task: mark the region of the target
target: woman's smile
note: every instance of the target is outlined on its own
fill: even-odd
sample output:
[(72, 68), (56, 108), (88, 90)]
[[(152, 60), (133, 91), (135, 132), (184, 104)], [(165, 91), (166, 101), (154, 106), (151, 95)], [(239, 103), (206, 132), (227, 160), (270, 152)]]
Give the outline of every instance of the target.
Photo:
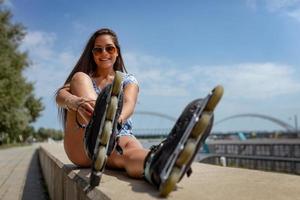
[(101, 35), (96, 38), (93, 51), (94, 60), (98, 67), (103, 68), (109, 68), (109, 67), (113, 68), (113, 66), (116, 61), (116, 59), (118, 55), (118, 53), (115, 46), (111, 36), (109, 35)]

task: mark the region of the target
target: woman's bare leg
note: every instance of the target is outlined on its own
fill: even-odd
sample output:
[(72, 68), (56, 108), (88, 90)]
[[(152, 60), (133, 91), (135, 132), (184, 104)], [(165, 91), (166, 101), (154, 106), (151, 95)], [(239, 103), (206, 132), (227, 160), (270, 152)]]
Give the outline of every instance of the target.
[[(149, 151), (149, 150), (143, 148), (140, 142), (136, 138), (129, 136), (122, 136), (119, 140), (119, 144), (123, 150), (123, 155), (120, 155), (114, 150), (108, 159), (108, 166), (115, 168), (125, 169), (129, 176), (136, 178), (141, 178), (143, 173), (144, 160)], [(75, 164), (82, 166), (90, 166), (91, 160), (87, 156), (84, 149), (83, 139), (84, 135), (84, 129), (79, 129), (75, 121), (76, 113), (73, 111), (68, 111), (68, 115), (66, 124), (66, 128), (64, 140), (65, 149), (68, 156), (71, 161)], [(88, 99), (96, 99), (97, 95), (93, 88), (92, 82), (89, 76), (83, 73), (79, 72), (74, 75), (70, 84), (72, 94), (80, 97), (84, 97)], [(78, 116), (81, 123), (87, 123), (87, 121)]]
[(149, 151), (149, 150), (143, 148), (141, 144), (135, 137), (127, 136), (121, 136), (119, 139), (119, 144), (123, 151), (123, 154), (121, 155), (117, 152), (114, 150), (110, 156), (108, 157), (108, 161), (107, 163), (109, 167), (124, 169), (125, 169), (127, 173), (130, 177), (137, 178), (141, 178), (143, 174), (144, 161)]
[[(81, 166), (88, 166), (91, 164), (91, 160), (87, 156), (85, 152), (83, 139), (84, 135), (84, 129), (78, 128), (78, 125), (76, 123), (76, 111), (69, 110), (67, 115), (66, 126), (65, 130), (64, 143), (65, 150), (70, 160), (75, 164)], [(77, 96), (95, 100), (98, 97), (93, 88), (92, 81), (90, 77), (84, 73), (78, 71), (73, 77), (70, 83), (70, 89), (72, 94)], [(86, 124), (89, 119), (84, 119), (78, 115), (79, 122)]]

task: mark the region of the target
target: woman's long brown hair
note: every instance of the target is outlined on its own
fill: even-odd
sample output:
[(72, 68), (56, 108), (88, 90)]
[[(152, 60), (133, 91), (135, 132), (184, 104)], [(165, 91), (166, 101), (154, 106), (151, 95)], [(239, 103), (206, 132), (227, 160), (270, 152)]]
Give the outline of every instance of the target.
[[(94, 44), (97, 37), (101, 35), (109, 35), (111, 36), (115, 46), (116, 46), (118, 53), (118, 57), (117, 57), (113, 67), (115, 71), (127, 72), (127, 71), (124, 64), (121, 52), (120, 46), (116, 33), (110, 29), (106, 28), (105, 28), (97, 30), (92, 36), (91, 36), (86, 45), (83, 52), (80, 57), (70, 74), (68, 76), (65, 82), (63, 87), (59, 88), (56, 92), (55, 96), (57, 96), (60, 89), (64, 88), (70, 82), (72, 78), (76, 72), (83, 72), (89, 75), (91, 77), (96, 70), (97, 66), (93, 58), (92, 49), (94, 48)], [(67, 110), (64, 108), (58, 107), (58, 115), (61, 122), (65, 130), (65, 125), (67, 114)]]

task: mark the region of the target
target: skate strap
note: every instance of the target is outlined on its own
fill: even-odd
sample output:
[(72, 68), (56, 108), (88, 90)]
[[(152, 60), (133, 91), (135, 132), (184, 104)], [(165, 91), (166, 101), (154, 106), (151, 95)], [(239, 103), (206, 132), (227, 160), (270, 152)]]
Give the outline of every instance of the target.
[(117, 144), (116, 147), (116, 151), (121, 155), (123, 155), (123, 150), (119, 144)]
[(190, 176), (192, 173), (192, 168), (190, 166), (186, 173), (188, 178), (189, 176), (190, 178)]
[(144, 168), (143, 177), (146, 181), (154, 185), (155, 185), (152, 179), (151, 173), (152, 174), (150, 167), (151, 164), (154, 156), (157, 151), (158, 151), (160, 147), (161, 148), (166, 140), (166, 139), (164, 140), (158, 144), (156, 145), (152, 145), (150, 148), (150, 150), (146, 156), (144, 163), (144, 167), (142, 168)]
[(116, 147), (115, 147), (117, 152), (121, 155), (123, 155), (123, 150), (121, 146), (119, 144), (119, 137), (117, 137), (116, 140)]
[(81, 124), (78, 119), (78, 113), (79, 109), (83, 104), (83, 103), (95, 101), (96, 100), (85, 100), (81, 102), (77, 107), (75, 116), (76, 124), (77, 124), (79, 128), (85, 129), (87, 126), (87, 124)]
[(144, 167), (142, 168), (144, 168), (143, 177), (146, 181), (154, 185), (154, 183), (152, 182), (150, 170), (150, 165), (154, 156), (154, 154), (150, 149), (150, 151), (146, 156), (144, 163)]

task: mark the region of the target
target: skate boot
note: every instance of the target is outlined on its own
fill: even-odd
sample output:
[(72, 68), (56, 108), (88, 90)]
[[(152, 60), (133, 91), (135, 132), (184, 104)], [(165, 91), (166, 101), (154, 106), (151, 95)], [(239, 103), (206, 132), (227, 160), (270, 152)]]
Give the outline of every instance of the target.
[(122, 107), (122, 80), (123, 74), (120, 72), (116, 72), (115, 77), (113, 83), (105, 87), (101, 92), (98, 97), (94, 108), (94, 112), (89, 123), (86, 128), (85, 133), (84, 139), (85, 149), (88, 156), (92, 161), (91, 169), (90, 182), (90, 187), (94, 187), (99, 185), (102, 173), (103, 173), (106, 164), (107, 158), (111, 153), (115, 146), (115, 138), (117, 130), (117, 121), (119, 117)]
[(223, 94), (223, 86), (217, 86), (212, 91), (205, 99), (197, 99), (188, 104), (180, 116), (167, 138), (158, 145), (151, 147), (144, 164), (144, 176), (146, 180), (156, 186), (159, 190), (161, 196), (166, 197), (175, 187), (177, 182), (179, 182), (186, 173), (189, 177), (192, 172), (191, 165), (200, 148), (211, 131), (213, 118), (213, 112)]

